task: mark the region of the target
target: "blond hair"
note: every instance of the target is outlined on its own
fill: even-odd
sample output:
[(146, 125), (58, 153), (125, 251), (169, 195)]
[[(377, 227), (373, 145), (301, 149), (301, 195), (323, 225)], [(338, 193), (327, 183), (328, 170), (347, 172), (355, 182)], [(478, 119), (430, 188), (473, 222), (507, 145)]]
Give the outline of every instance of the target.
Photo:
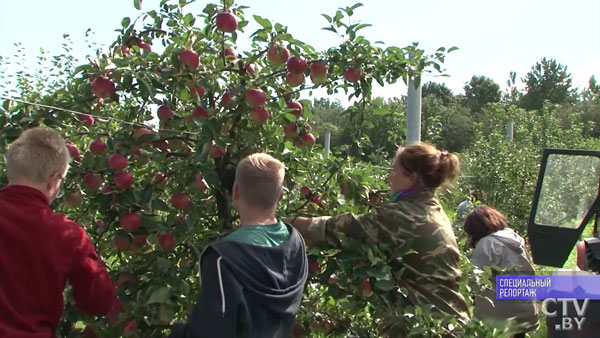
[(256, 153), (248, 156), (241, 160), (236, 169), (236, 176), (235, 181), (240, 191), (242, 200), (248, 205), (266, 210), (270, 210), (275, 208), (279, 200), (283, 190), (283, 182), (285, 174), (285, 167), (281, 162), (269, 155), (264, 153)]
[(394, 164), (409, 174), (416, 173), (420, 178), (425, 186), (435, 188), (453, 182), (459, 174), (460, 168), (458, 157), (455, 155), (426, 143), (420, 143), (398, 148), (394, 160)]
[(6, 154), (6, 167), (8, 180), (12, 181), (20, 179), (25, 179), (35, 183), (45, 183), (49, 176), (56, 172), (63, 174), (67, 169), (70, 157), (65, 141), (59, 134), (52, 130), (37, 127), (29, 129), (23, 132), (10, 146)]

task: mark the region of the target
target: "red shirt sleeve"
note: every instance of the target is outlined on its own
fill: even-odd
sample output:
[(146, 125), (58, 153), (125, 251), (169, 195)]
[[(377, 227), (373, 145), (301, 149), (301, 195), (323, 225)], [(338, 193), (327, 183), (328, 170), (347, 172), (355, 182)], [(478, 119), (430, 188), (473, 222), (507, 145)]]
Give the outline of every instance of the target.
[(91, 315), (105, 315), (111, 308), (116, 300), (115, 286), (108, 273), (104, 263), (96, 252), (90, 239), (81, 227), (77, 226), (80, 232), (79, 240), (75, 252), (73, 266), (69, 278), (69, 283), (71, 284), (75, 300), (80, 310), (85, 313)]

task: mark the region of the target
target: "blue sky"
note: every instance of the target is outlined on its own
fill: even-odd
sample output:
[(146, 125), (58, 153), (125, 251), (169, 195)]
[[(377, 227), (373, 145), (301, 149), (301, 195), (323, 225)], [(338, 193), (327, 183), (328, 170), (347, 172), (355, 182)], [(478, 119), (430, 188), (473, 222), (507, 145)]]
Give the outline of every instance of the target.
[[(444, 83), (456, 93), (461, 93), (463, 85), (474, 75), (486, 75), (504, 87), (510, 71), (515, 70), (519, 78), (525, 75), (533, 64), (543, 57), (554, 58), (568, 67), (576, 87), (585, 87), (591, 74), (600, 80), (600, 0), (544, 0), (511, 0), (497, 1), (463, 0), (448, 1), (438, 0), (405, 1), (362, 0), (364, 6), (357, 11), (356, 19), (374, 25), (362, 31), (370, 41), (383, 40), (387, 45), (404, 46), (416, 41), (427, 51), (432, 52), (440, 46), (456, 46), (461, 49), (450, 54), (445, 65), (450, 78), (425, 78)], [(0, 0), (0, 55), (5, 56), (16, 53), (12, 43), (19, 42), (26, 48), (26, 56), (33, 60), (41, 47), (54, 54), (61, 53), (62, 35), (68, 32), (76, 44), (76, 56), (83, 57), (88, 51), (83, 37), (87, 28), (94, 30), (93, 42), (108, 45), (116, 36), (114, 29), (119, 28), (122, 17), (129, 16), (133, 19), (140, 13), (134, 9), (132, 0), (105, 0), (101, 1), (75, 0), (46, 1), (40, 0)], [(338, 7), (352, 5), (354, 1), (326, 0), (278, 1), (269, 0), (238, 0), (238, 4), (250, 6), (246, 11), (247, 17), (256, 14), (288, 26), (293, 36), (321, 50), (339, 43), (337, 35), (319, 29), (326, 24), (320, 13), (333, 14)], [(406, 88), (401, 84), (376, 89), (376, 94), (387, 97), (405, 94)], [(149, 10), (158, 7), (159, 0), (143, 0), (143, 10)], [(198, 1), (187, 10), (199, 13), (207, 1)], [(250, 34), (256, 26), (251, 24), (245, 31)]]

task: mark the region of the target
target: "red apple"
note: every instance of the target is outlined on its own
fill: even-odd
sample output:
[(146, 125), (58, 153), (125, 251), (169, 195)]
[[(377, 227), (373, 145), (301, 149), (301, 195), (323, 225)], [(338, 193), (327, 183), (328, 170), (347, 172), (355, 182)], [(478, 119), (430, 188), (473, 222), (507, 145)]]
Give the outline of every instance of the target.
[(319, 273), (321, 270), (321, 266), (319, 262), (312, 260), (308, 260), (308, 270), (310, 274)]
[(125, 230), (129, 232), (132, 232), (140, 228), (141, 219), (140, 216), (136, 213), (128, 213), (120, 216), (119, 219), (120, 226)]
[(153, 132), (146, 128), (139, 128), (135, 130), (133, 136), (136, 141), (138, 141), (139, 138), (144, 135), (151, 134)]
[(131, 273), (127, 272), (125, 272), (120, 275), (117, 280), (116, 283), (117, 286), (121, 286), (125, 284), (134, 282), (134, 277)]
[(160, 247), (166, 250), (171, 250), (175, 248), (176, 244), (176, 243), (175, 239), (172, 233), (163, 233), (158, 236), (158, 242)]
[(251, 74), (253, 74), (255, 71), (254, 66), (253, 68), (252, 64), (248, 63), (249, 64), (246, 64), (245, 68), (244, 68), (246, 72), (246, 73)]
[(230, 12), (222, 12), (217, 15), (216, 20), (216, 25), (218, 30), (224, 32), (228, 33), (233, 32), (237, 29), (238, 25), (236, 17)]
[(120, 49), (122, 56), (126, 57), (130, 55), (130, 49), (126, 46), (120, 46)]
[(154, 177), (152, 183), (156, 185), (158, 188), (163, 189), (166, 187), (168, 180), (166, 176), (161, 172), (157, 172)]
[(83, 203), (84, 199), (83, 195), (82, 195), (81, 191), (76, 191), (65, 196), (63, 201), (64, 201), (65, 206), (69, 208), (74, 208), (78, 207)]
[(286, 76), (286, 83), (292, 87), (296, 87), (300, 85), (305, 82), (305, 77), (303, 73), (298, 73), (296, 74), (288, 72)]
[(303, 111), (303, 105), (298, 102), (291, 102), (287, 103), (287, 108), (291, 108), (294, 109), (290, 112), (293, 114), (297, 116), (301, 116)]
[(305, 145), (311, 146), (314, 145), (316, 140), (314, 136), (310, 133), (306, 133), (301, 136), (302, 143)]
[(229, 129), (227, 125), (228, 124), (222, 123), (220, 128), (222, 133), (224, 134), (228, 134), (229, 133)]
[(170, 152), (169, 145), (169, 143), (165, 140), (161, 140), (153, 142), (153, 145), (164, 152)]
[(98, 155), (102, 154), (105, 152), (107, 148), (107, 144), (102, 140), (95, 140), (91, 142), (89, 148), (92, 153)]
[(99, 189), (101, 185), (102, 181), (101, 177), (100, 175), (96, 175), (91, 172), (89, 172), (84, 175), (83, 180), (83, 184), (86, 189), (92, 190), (94, 191)]
[(298, 139), (294, 141), (293, 145), (299, 148), (303, 148), (305, 146), (301, 139)]
[(310, 188), (309, 188), (306, 186), (302, 186), (300, 190), (300, 192), (301, 196), (305, 197), (309, 196), (311, 192)]
[(179, 210), (181, 210), (186, 212), (189, 210), (190, 204), (191, 201), (189, 196), (185, 193), (177, 192), (172, 195), (171, 202), (174, 207)]
[(270, 115), (270, 112), (263, 106), (253, 107), (250, 113), (250, 118), (253, 123), (258, 124), (265, 124), (268, 119)]
[(329, 276), (327, 283), (330, 285), (335, 285), (339, 283), (340, 279), (337, 275), (333, 274)]
[(360, 80), (361, 73), (360, 69), (354, 68), (350, 68), (345, 71), (344, 72), (344, 77), (346, 80), (347, 81), (352, 83), (356, 82)]
[(260, 106), (264, 104), (266, 100), (266, 94), (263, 90), (255, 88), (251, 89), (246, 90), (245, 98), (249, 105), (253, 107), (255, 107)]
[(190, 94), (193, 96), (203, 97), (205, 95), (206, 91), (206, 90), (203, 86), (199, 86), (199, 87), (194, 86), (190, 88)]
[(236, 59), (237, 58), (235, 52), (231, 47), (226, 47), (223, 52), (226, 60), (228, 60), (232, 61)]
[(93, 80), (91, 85), (91, 89), (94, 95), (99, 98), (106, 98), (113, 94), (115, 90), (115, 85), (112, 80), (105, 76), (99, 76)]
[(275, 65), (280, 65), (285, 63), (289, 58), (290, 54), (287, 48), (283, 46), (279, 45), (273, 45), (271, 46), (270, 46), (267, 53), (267, 57), (269, 61)]
[(107, 185), (105, 186), (101, 189), (100, 193), (104, 195), (108, 195), (113, 193), (113, 188), (111, 186)]
[(127, 172), (120, 172), (114, 175), (114, 182), (117, 187), (121, 189), (127, 189), (131, 187), (133, 183), (133, 178), (131, 174)]
[(157, 111), (157, 115), (160, 120), (165, 120), (172, 119), (174, 116), (174, 114), (169, 107), (165, 105), (161, 105), (158, 109)]
[(179, 57), (179, 62), (190, 68), (195, 69), (199, 66), (199, 58), (198, 54), (194, 51), (189, 49), (187, 49), (180, 52)]
[(139, 48), (143, 50), (146, 50), (149, 54), (151, 51), (151, 45), (144, 42), (139, 42), (138, 45)]
[(296, 138), (298, 134), (297, 131), (297, 125), (295, 122), (291, 122), (288, 126), (284, 128), (284, 134), (288, 139), (292, 139)]
[(287, 68), (288, 72), (295, 74), (302, 73), (304, 73), (307, 68), (307, 62), (306, 60), (302, 58), (297, 56), (292, 56), (287, 62)]
[(113, 244), (115, 247), (116, 248), (121, 251), (126, 251), (128, 250), (130, 246), (129, 239), (126, 237), (119, 236), (115, 236), (113, 239)]
[(108, 159), (108, 167), (112, 170), (119, 172), (119, 171), (123, 171), (127, 166), (128, 162), (127, 157), (124, 156), (119, 154), (112, 154)]
[(209, 112), (206, 108), (199, 106), (192, 111), (191, 116), (193, 118), (199, 118), (208, 119)]
[(200, 191), (205, 191), (208, 187), (207, 183), (204, 179), (201, 173), (196, 173), (193, 184), (192, 186), (197, 189), (202, 190)]
[(317, 205), (322, 208), (325, 208), (326, 204), (326, 202), (322, 197), (320, 194), (317, 193), (313, 195), (311, 199), (311, 202)]
[(98, 228), (103, 228), (105, 227), (105, 223), (101, 220), (97, 220), (96, 219), (95, 224)]
[(78, 150), (77, 146), (72, 143), (67, 143), (66, 146), (69, 152), (71, 159), (76, 160), (80, 158), (79, 150)]
[(319, 331), (321, 328), (321, 324), (319, 320), (315, 319), (312, 324), (312, 326), (315, 330)]
[(80, 121), (81, 121), (83, 125), (85, 125), (89, 127), (93, 125), (94, 123), (94, 119), (91, 115), (85, 114), (80, 114), (77, 116)]
[(362, 293), (363, 297), (369, 297), (372, 293), (372, 287), (369, 279), (367, 277), (365, 280), (364, 278), (361, 282)]
[(221, 148), (217, 145), (213, 143), (214, 144), (211, 144), (209, 151), (210, 156), (217, 159), (222, 157), (225, 156), (226, 152), (226, 149), (223, 149)]
[(132, 319), (124, 325), (122, 330), (123, 336), (128, 337), (134, 334), (137, 329), (137, 324), (135, 320), (133, 319)]
[(232, 99), (231, 94), (229, 90), (227, 90), (223, 95), (221, 99), (220, 105), (224, 107), (227, 107), (231, 105), (232, 103)]
[(351, 188), (350, 184), (346, 183), (342, 183), (340, 187), (340, 194), (346, 197), (348, 197), (350, 194), (352, 189)]
[(369, 194), (369, 202), (373, 204), (376, 204), (378, 201), (378, 196), (375, 192), (371, 191)]
[(310, 64), (310, 74), (311, 80), (313, 83), (317, 85), (325, 83), (327, 79), (328, 67), (326, 63), (319, 61), (317, 61)]
[(118, 299), (113, 303), (112, 307), (106, 315), (106, 319), (109, 325), (114, 325), (117, 323), (119, 319), (119, 315), (124, 312), (124, 307), (122, 302)]
[(134, 247), (139, 248), (143, 247), (147, 242), (147, 236), (144, 234), (138, 234), (133, 236), (133, 240), (132, 243)]

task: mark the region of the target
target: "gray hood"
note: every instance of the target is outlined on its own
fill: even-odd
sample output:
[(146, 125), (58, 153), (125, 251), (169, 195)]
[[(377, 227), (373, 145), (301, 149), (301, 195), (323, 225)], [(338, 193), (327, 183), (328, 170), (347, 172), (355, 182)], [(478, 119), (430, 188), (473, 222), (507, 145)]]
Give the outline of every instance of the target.
[(518, 254), (522, 253), (524, 244), (524, 240), (513, 230), (509, 228), (505, 228), (505, 229), (497, 231), (489, 235), (502, 242), (505, 245), (516, 251)]

